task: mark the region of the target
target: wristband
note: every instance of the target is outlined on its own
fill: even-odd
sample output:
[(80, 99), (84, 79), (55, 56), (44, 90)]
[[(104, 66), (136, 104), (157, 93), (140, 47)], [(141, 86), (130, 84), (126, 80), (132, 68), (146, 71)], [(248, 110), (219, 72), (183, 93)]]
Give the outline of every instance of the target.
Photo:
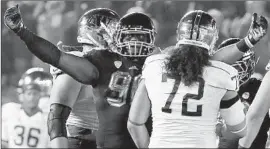
[(253, 46), (249, 40), (248, 37), (244, 37), (246, 38), (240, 40), (240, 41), (236, 43), (236, 45), (239, 50), (240, 51), (244, 53), (246, 52), (253, 47)]

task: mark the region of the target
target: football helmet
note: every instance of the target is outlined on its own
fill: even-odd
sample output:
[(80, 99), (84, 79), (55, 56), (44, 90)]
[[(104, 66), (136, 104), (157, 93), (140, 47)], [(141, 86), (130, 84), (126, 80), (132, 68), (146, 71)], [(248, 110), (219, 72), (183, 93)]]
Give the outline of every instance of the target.
[(102, 46), (106, 45), (106, 41), (104, 40), (102, 35), (100, 32), (100, 28), (105, 26), (110, 35), (113, 35), (116, 29), (117, 24), (120, 18), (118, 14), (114, 11), (110, 9), (106, 8), (95, 8), (97, 9), (92, 9), (83, 14), (80, 18), (78, 22), (78, 34), (77, 39), (78, 43), (89, 44), (91, 45)]
[[(247, 82), (250, 78), (251, 76), (255, 71), (256, 60), (254, 51), (250, 50), (246, 51), (243, 56), (237, 61), (233, 64), (231, 65), (238, 70), (239, 84), (240, 86)], [(239, 42), (241, 40), (238, 38), (231, 38), (222, 42), (218, 47), (218, 49), (222, 48), (229, 45)]]
[(182, 44), (194, 45), (200, 47), (207, 49), (210, 55), (214, 52), (213, 51), (215, 45), (218, 38), (218, 30), (216, 26), (216, 22), (212, 16), (205, 12), (201, 10), (195, 10), (185, 14), (178, 23), (177, 28), (177, 45)]
[[(151, 54), (156, 46), (154, 46), (156, 30), (155, 29), (154, 24), (150, 17), (145, 14), (137, 12), (134, 12), (132, 13), (127, 14), (120, 19), (115, 35), (115, 40), (117, 48), (115, 52), (119, 54), (120, 55), (130, 57), (145, 57)], [(133, 40), (129, 40), (125, 41), (124, 38), (129, 36), (140, 36), (144, 37), (147, 41)]]
[(18, 93), (22, 93), (26, 90), (31, 89), (35, 89), (39, 91), (45, 96), (49, 96), (51, 88), (52, 88), (53, 80), (52, 76), (49, 73), (45, 72), (43, 68), (30, 68), (23, 74), (18, 83), (17, 89)]

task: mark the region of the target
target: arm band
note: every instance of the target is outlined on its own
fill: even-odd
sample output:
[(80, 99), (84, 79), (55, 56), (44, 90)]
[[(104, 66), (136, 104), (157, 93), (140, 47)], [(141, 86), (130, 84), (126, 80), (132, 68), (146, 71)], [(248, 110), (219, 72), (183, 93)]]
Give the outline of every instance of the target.
[(24, 26), (17, 32), (17, 35), (23, 40), (30, 51), (36, 56), (43, 61), (43, 62), (48, 63), (56, 67), (58, 66), (61, 54), (60, 50), (53, 44), (46, 40), (36, 35), (29, 30)]
[(129, 119), (127, 120), (132, 124), (136, 126), (141, 126), (145, 124), (145, 123), (140, 124), (132, 121)]
[(240, 51), (245, 53), (246, 52), (254, 46), (254, 44), (252, 44), (248, 38), (249, 37), (244, 37), (246, 38), (242, 39), (237, 43), (236, 44), (236, 45), (239, 50)]
[(56, 103), (53, 103), (50, 107), (50, 111), (48, 116), (47, 125), (48, 129), (48, 133), (50, 137), (50, 140), (53, 140), (54, 138), (61, 137), (67, 137), (66, 122), (67, 119), (71, 111), (71, 108), (65, 105), (60, 104)]
[(239, 99), (238, 95), (237, 97), (236, 95), (235, 97), (229, 100), (224, 101), (222, 100), (220, 104), (220, 109), (225, 109), (229, 108), (236, 103)]

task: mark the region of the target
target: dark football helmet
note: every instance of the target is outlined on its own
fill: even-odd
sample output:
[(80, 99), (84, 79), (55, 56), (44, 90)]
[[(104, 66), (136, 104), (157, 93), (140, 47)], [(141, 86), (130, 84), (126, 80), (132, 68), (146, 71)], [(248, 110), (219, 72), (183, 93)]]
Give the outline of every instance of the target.
[(35, 89), (39, 91), (45, 96), (50, 94), (50, 91), (53, 83), (53, 79), (51, 75), (48, 73), (43, 70), (45, 69), (39, 68), (30, 68), (23, 74), (18, 83), (18, 85), (17, 89), (18, 93), (22, 93), (26, 90), (31, 89)]
[(177, 45), (180, 44), (186, 44), (198, 46), (207, 49), (209, 52), (209, 54), (212, 54), (216, 42), (218, 38), (218, 31), (216, 27), (216, 22), (212, 16), (205, 12), (200, 10), (195, 10), (190, 12), (189, 12), (184, 15), (179, 22), (177, 26)]
[(120, 18), (118, 14), (114, 11), (110, 9), (106, 8), (95, 8), (97, 9), (92, 9), (88, 11), (82, 15), (78, 22), (78, 32), (77, 41), (80, 43), (94, 45), (98, 46), (102, 46), (106, 45), (106, 43), (101, 33), (99, 32), (102, 25), (103, 26), (104, 25), (111, 35), (113, 35), (116, 29), (117, 24)]
[[(115, 40), (117, 48), (115, 52), (119, 54), (120, 55), (130, 57), (145, 57), (151, 54), (156, 46), (154, 46), (156, 30), (155, 29), (154, 24), (150, 17), (145, 14), (136, 12), (133, 13), (131, 13), (127, 14), (120, 19), (115, 36)], [(145, 38), (143, 39), (147, 39), (145, 41), (135, 40), (129, 40), (125, 41), (124, 38), (131, 36), (129, 37), (138, 36)]]
[[(239, 82), (240, 86), (247, 82), (250, 78), (252, 74), (253, 74), (255, 70), (256, 60), (254, 51), (250, 50), (247, 50), (249, 51), (245, 52), (241, 59), (240, 59), (233, 64), (231, 65), (238, 70), (238, 72)], [(222, 42), (218, 47), (218, 49), (220, 49), (224, 47), (229, 45), (234, 44), (240, 41), (240, 39), (238, 38), (231, 38)]]

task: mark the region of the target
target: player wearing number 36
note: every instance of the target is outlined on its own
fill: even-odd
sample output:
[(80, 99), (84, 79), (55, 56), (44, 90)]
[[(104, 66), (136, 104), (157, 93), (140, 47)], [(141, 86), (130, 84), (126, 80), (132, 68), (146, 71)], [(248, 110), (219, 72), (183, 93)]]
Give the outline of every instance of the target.
[[(184, 16), (180, 21), (178, 25), (178, 44), (170, 50), (147, 58), (142, 73), (142, 79), (135, 94), (129, 115), (128, 125), (128, 129), (132, 137), (138, 148), (211, 148), (216, 148), (216, 138), (215, 127), (219, 110), (225, 120), (229, 130), (242, 138), (246, 132), (246, 125), (245, 116), (243, 110), (244, 107), (238, 98), (237, 93), (238, 87), (237, 70), (230, 66), (222, 62), (209, 60), (213, 49), (213, 44), (215, 44), (216, 28), (214, 19), (207, 13), (200, 11), (192, 11)], [(148, 135), (144, 125), (149, 115), (151, 109), (153, 120), (153, 129), (151, 139)]]
[(46, 124), (47, 120), (47, 113), (42, 112), (38, 105), (41, 97), (45, 90), (44, 85), (47, 84), (52, 84), (52, 76), (48, 73), (43, 71), (42, 68), (31, 68), (24, 73), (19, 81), (17, 90), (19, 95), (19, 99), (22, 104), (14, 103), (7, 103), (2, 106), (2, 147), (5, 148), (49, 148), (49, 138)]

